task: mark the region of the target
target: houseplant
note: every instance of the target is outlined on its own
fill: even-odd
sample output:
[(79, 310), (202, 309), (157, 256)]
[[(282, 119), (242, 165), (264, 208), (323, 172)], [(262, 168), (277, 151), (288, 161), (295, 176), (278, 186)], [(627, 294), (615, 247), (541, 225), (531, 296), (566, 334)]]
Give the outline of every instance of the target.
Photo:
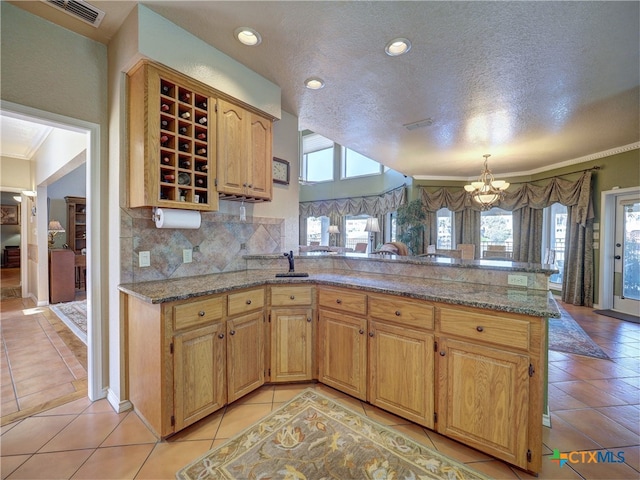
[(424, 222), (426, 218), (426, 214), (419, 199), (416, 199), (399, 207), (397, 211), (397, 216), (396, 220), (399, 233), (398, 240), (406, 244), (409, 250), (411, 255), (417, 255), (423, 252), (423, 238), (425, 226)]

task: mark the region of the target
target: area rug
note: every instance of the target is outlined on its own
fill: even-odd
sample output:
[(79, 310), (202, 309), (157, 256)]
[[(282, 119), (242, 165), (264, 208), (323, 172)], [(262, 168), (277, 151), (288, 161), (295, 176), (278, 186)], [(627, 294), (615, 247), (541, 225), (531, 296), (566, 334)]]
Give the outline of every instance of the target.
[(293, 480), (338, 479), (484, 479), (488, 477), (438, 453), (397, 432), (366, 417), (309, 388), (235, 437), (197, 459), (177, 472), (176, 479), (200, 479), (261, 480), (280, 478)]
[(87, 307), (86, 300), (73, 302), (64, 303), (48, 306), (72, 332), (86, 345), (87, 343)]
[(608, 355), (598, 346), (571, 316), (558, 302), (558, 307), (561, 314), (561, 318), (549, 318), (549, 349), (555, 351), (576, 354), (603, 359), (609, 359)]
[(15, 298), (21, 298), (21, 288), (19, 287), (1, 287), (0, 290), (0, 300), (10, 299)]
[(594, 313), (630, 322), (636, 323), (640, 323), (640, 317), (612, 310), (594, 310)]

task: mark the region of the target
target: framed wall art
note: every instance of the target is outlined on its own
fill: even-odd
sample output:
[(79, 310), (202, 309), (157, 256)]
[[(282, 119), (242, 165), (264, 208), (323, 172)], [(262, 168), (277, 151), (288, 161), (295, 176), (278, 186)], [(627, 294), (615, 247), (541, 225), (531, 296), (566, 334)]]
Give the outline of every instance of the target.
[(19, 225), (19, 205), (0, 205), (0, 225)]

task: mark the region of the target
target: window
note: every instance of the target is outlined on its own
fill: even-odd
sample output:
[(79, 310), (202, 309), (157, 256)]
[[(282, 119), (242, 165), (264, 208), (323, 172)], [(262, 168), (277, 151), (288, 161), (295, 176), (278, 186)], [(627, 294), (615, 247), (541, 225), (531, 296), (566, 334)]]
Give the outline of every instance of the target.
[(330, 140), (317, 134), (310, 134), (302, 137), (303, 149), (303, 159), (301, 167), (301, 177), (304, 181), (313, 182), (325, 182), (334, 180), (334, 143)]
[(325, 216), (319, 217), (307, 217), (307, 245), (329, 245), (329, 236), (328, 232), (329, 226), (329, 218)]
[(355, 216), (345, 216), (345, 247), (350, 248), (355, 248), (356, 243), (369, 243), (369, 233), (364, 230), (369, 215), (359, 215)]
[(453, 224), (453, 212), (446, 208), (442, 208), (437, 211), (437, 241), (436, 245), (438, 249), (452, 249), (452, 239), (454, 235)]
[(495, 207), (487, 211), (481, 212), (481, 250), (483, 257), (506, 258), (510, 258), (513, 250), (513, 238), (512, 215), (510, 211), (506, 211)]
[(397, 241), (397, 212), (393, 212), (388, 214), (389, 234), (389, 242), (393, 242)]
[(552, 275), (549, 279), (552, 288), (557, 289), (561, 289), (562, 285), (565, 249), (565, 239), (567, 224), (567, 207), (558, 203), (555, 203), (549, 207), (545, 208), (543, 214), (543, 237), (541, 257), (544, 261), (544, 255), (547, 248), (555, 250), (555, 265), (558, 269), (559, 273)]
[(381, 164), (348, 148), (344, 148), (343, 171), (343, 179), (370, 175), (377, 175), (381, 174)]

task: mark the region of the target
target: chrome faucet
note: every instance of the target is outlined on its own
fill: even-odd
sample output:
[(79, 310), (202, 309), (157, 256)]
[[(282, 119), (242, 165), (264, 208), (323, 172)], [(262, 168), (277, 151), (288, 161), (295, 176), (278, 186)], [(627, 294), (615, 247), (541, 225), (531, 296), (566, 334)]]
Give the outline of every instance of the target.
[(290, 253), (284, 253), (284, 256), (288, 258), (289, 266), (289, 271), (290, 273), (295, 272), (293, 251), (288, 252)]

